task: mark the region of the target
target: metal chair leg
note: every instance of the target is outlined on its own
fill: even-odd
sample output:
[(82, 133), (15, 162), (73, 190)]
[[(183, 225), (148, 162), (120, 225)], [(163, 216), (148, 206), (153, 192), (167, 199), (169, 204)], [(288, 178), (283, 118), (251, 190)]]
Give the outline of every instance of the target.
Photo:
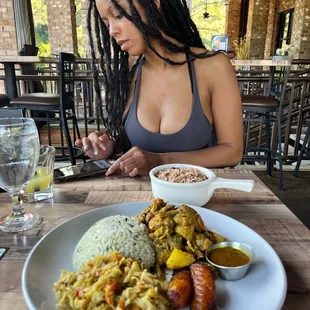
[(70, 160), (72, 165), (74, 165), (76, 164), (75, 155), (74, 157), (74, 152), (70, 135), (70, 133), (67, 120), (65, 113), (64, 112), (63, 114), (61, 110), (60, 113), (61, 122), (63, 126), (64, 133), (66, 140), (69, 153)]
[(270, 176), (272, 176), (272, 173), (273, 161), (271, 157), (271, 137), (270, 124), (270, 120), (269, 116), (266, 115), (265, 117), (266, 135), (266, 149), (269, 150), (266, 155), (267, 157), (267, 174)]
[(310, 127), (308, 127), (303, 144), (299, 154), (298, 159), (295, 170), (293, 174), (293, 176), (297, 177), (298, 175), (299, 170), (300, 166), (303, 156), (304, 153), (306, 149), (306, 146), (310, 136)]

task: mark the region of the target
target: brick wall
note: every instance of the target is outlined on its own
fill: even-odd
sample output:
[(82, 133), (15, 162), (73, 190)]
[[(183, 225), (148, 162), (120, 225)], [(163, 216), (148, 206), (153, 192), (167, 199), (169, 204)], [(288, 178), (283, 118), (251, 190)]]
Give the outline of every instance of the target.
[(293, 8), (295, 7), (295, 0), (279, 0), (278, 11), (278, 12), (282, 12)]
[[(268, 57), (274, 54), (278, 32), (279, 20), (280, 13), (295, 7), (295, 3), (297, 0), (249, 0), (249, 6), (247, 30), (247, 40), (249, 41), (250, 47), (249, 57), (256, 58)], [(309, 37), (309, 31), (308, 26), (310, 23), (305, 15), (307, 11), (306, 2), (310, 2), (309, 0), (298, 0), (302, 4), (299, 4), (299, 10), (296, 18), (296, 7), (295, 12), (294, 24), (297, 23), (298, 25), (294, 25), (292, 37), (297, 45), (301, 47), (300, 56), (306, 57), (307, 53), (309, 39), (304, 39)], [(231, 43), (239, 37), (240, 9), (240, 0), (230, 0), (227, 11), (226, 24), (226, 33), (230, 35)]]
[(226, 11), (226, 26), (225, 33), (229, 35), (230, 47), (231, 50), (234, 50), (234, 47), (233, 42), (239, 38), (240, 17), (241, 5), (241, 0), (230, 0), (229, 4)]
[(310, 0), (296, 0), (294, 18), (293, 28), (292, 33), (291, 44), (298, 49), (296, 56), (301, 59), (310, 59)]
[(267, 41), (271, 41), (270, 46), (269, 46), (265, 48), (265, 55), (266, 57), (274, 54), (276, 47), (276, 42), (279, 29), (279, 21), (280, 13), (286, 11), (295, 7), (295, 0), (269, 0), (271, 1), (275, 1), (276, 3), (274, 9), (274, 20), (268, 20), (268, 23), (273, 24), (273, 31), (269, 32), (267, 35)]
[(250, 50), (249, 53), (249, 58), (263, 58), (264, 56), (267, 31), (268, 18), (269, 2), (271, 0), (249, 0), (249, 8), (248, 21), (247, 34), (246, 36), (249, 43)]
[(267, 29), (265, 47), (264, 55), (266, 59), (267, 58), (273, 54), (274, 46), (274, 42), (276, 33), (274, 32), (276, 15), (277, 16), (276, 10), (277, 6), (278, 8), (279, 0), (270, 0), (269, 6), (268, 19)]
[(13, 0), (1, 0), (0, 3), (0, 55), (18, 55), (17, 48), (17, 39), (16, 34), (15, 21), (13, 5)]
[(46, 0), (48, 19), (48, 25), (49, 37), (51, 48), (51, 54), (58, 54), (60, 51), (78, 54), (77, 40), (76, 31), (75, 8), (75, 4), (74, 0)]

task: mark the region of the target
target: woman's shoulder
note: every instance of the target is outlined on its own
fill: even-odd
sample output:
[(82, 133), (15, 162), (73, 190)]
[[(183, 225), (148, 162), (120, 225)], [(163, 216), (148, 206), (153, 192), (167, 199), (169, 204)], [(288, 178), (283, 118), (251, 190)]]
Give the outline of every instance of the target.
[(225, 54), (221, 52), (208, 51), (204, 49), (200, 48), (193, 48), (190, 50), (196, 54), (199, 54), (206, 53), (206, 57), (202, 58), (197, 58), (196, 60), (199, 64), (201, 66), (205, 67), (209, 69), (216, 69), (228, 67), (231, 68), (232, 66), (229, 57)]
[[(197, 72), (199, 76), (204, 78), (207, 81), (211, 81), (220, 79), (224, 76), (233, 71), (233, 67), (229, 58), (226, 54), (222, 53), (218, 53), (211, 51), (207, 51), (207, 57), (203, 58), (197, 58), (195, 61), (195, 67)], [(198, 48), (193, 48), (192, 51), (197, 54), (201, 53), (206, 52), (206, 50)]]

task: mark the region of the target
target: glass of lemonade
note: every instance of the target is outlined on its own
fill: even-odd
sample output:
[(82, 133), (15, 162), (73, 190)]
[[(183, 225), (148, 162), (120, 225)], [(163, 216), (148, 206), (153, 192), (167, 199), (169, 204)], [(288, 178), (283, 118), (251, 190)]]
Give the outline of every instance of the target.
[(24, 191), (24, 202), (35, 202), (47, 199), (53, 198), (53, 176), (55, 156), (55, 148), (51, 146), (44, 145), (40, 146), (40, 151), (38, 163), (35, 175), (31, 180), (27, 186)]

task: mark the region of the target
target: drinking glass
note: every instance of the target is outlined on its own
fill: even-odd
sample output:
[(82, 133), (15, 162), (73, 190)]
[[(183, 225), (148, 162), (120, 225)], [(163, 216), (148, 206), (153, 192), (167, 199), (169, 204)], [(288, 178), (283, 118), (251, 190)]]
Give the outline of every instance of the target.
[(35, 174), (39, 156), (39, 141), (38, 132), (34, 121), (30, 118), (7, 118), (5, 119), (0, 119), (0, 187), (9, 193), (13, 205), (13, 209), (10, 215), (0, 219), (0, 229), (6, 232), (18, 232), (30, 229), (38, 225), (42, 219), (38, 214), (25, 211), (23, 205), (23, 201), (24, 189)]
[(40, 150), (38, 162), (35, 175), (27, 186), (24, 191), (24, 201), (30, 203), (53, 198), (53, 176), (55, 156), (55, 148), (51, 146), (45, 145), (41, 145)]

